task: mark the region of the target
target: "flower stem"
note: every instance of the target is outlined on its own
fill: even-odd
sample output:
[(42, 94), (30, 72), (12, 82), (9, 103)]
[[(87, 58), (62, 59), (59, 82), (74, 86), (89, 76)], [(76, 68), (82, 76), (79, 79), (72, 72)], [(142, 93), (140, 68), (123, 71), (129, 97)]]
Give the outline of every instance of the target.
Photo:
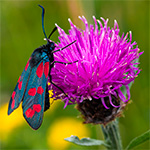
[(118, 125), (118, 121), (116, 120), (109, 123), (109, 124), (104, 127), (102, 124), (101, 126), (104, 136), (106, 143), (110, 146), (106, 148), (109, 150), (111, 149), (116, 150), (122, 150), (122, 144), (120, 134)]

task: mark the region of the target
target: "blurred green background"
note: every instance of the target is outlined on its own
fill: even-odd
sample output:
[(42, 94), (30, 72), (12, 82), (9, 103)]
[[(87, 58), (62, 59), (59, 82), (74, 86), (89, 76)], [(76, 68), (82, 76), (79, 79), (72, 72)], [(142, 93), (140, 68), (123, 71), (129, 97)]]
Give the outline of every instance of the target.
[[(74, 134), (80, 137), (89, 136), (92, 138), (103, 139), (99, 125), (82, 125), (82, 120), (79, 116), (79, 112), (73, 106), (69, 106), (65, 109), (63, 109), (64, 104), (60, 102), (57, 102), (52, 105), (51, 109), (46, 112), (44, 118), (43, 123), (39, 130), (35, 131), (30, 128), (22, 117), (21, 107), (8, 117), (7, 114), (7, 104), (11, 96), (11, 94), (19, 77), (23, 70), (26, 63), (34, 49), (44, 44), (45, 43), (41, 25), (41, 8), (38, 7), (38, 3), (44, 6), (46, 11), (45, 16), (45, 29), (48, 36), (56, 23), (67, 32), (69, 28), (68, 17), (79, 27), (84, 28), (84, 27), (78, 17), (84, 15), (87, 19), (89, 23), (94, 23), (91, 16), (95, 15), (98, 20), (100, 17), (109, 18), (109, 26), (113, 26), (114, 19), (116, 19), (120, 28), (120, 35), (124, 32), (132, 31), (133, 35), (133, 41), (136, 41), (141, 51), (145, 52), (140, 58), (140, 67), (142, 70), (138, 77), (135, 81), (131, 89), (131, 95), (132, 103), (127, 106), (128, 107), (124, 113), (125, 117), (120, 118), (120, 128), (123, 145), (125, 146), (135, 137), (141, 134), (149, 129), (149, 52), (149, 27), (150, 1), (98, 1), (91, 0), (87, 1), (78, 0), (78, 1), (73, 0), (63, 1), (65, 0), (45, 1), (23, 1), (0, 1), (1, 33), (1, 38), (0, 42), (1, 48), (1, 81), (0, 119), (0, 147), (3, 149), (38, 149), (68, 149), (72, 150), (79, 149), (98, 149), (98, 147), (82, 147), (63, 141), (64, 138)], [(149, 149), (149, 143), (147, 142), (136, 148), (137, 149)], [(58, 42), (58, 32), (55, 32), (51, 38), (53, 41)], [(99, 148), (104, 149), (104, 146)]]

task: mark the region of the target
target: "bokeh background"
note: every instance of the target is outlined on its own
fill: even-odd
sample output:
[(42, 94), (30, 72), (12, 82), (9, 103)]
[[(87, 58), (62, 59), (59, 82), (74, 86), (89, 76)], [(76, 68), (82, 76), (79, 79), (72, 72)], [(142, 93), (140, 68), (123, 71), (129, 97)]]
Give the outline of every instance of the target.
[[(60, 101), (55, 102), (51, 107), (44, 115), (43, 125), (36, 132), (30, 128), (22, 116), (22, 108), (20, 107), (9, 116), (7, 116), (7, 106), (13, 90), (19, 77), (22, 72), (27, 61), (34, 49), (44, 44), (45, 43), (41, 25), (41, 10), (38, 6), (39, 3), (44, 6), (46, 11), (45, 16), (45, 29), (48, 36), (56, 23), (66, 31), (66, 33), (69, 28), (68, 17), (79, 27), (84, 29), (84, 26), (78, 17), (83, 15), (87, 18), (88, 22), (93, 24), (92, 16), (95, 15), (98, 20), (100, 17), (109, 18), (109, 26), (113, 26), (114, 20), (116, 19), (120, 28), (120, 35), (124, 32), (132, 31), (133, 35), (133, 41), (137, 42), (139, 47), (144, 53), (140, 58), (140, 67), (142, 71), (136, 79), (131, 89), (131, 95), (132, 103), (128, 105), (126, 110), (124, 113), (124, 117), (120, 118), (120, 130), (124, 147), (135, 137), (141, 134), (149, 129), (149, 60), (149, 45), (150, 41), (149, 36), (150, 2), (142, 0), (124, 1), (118, 1), (82, 0), (70, 0), (66, 1), (62, 0), (48, 1), (9, 1), (0, 1), (0, 12), (1, 22), (0, 29), (1, 35), (0, 39), (1, 51), (1, 69), (0, 67), (1, 75), (0, 85), (1, 91), (0, 96), (0, 149), (53, 149), (51, 150), (59, 149), (71, 150), (80, 149), (104, 149), (104, 147), (83, 147), (75, 145), (65, 141), (63, 139), (72, 135), (76, 135), (80, 137), (88, 137), (99, 139), (103, 139), (99, 125), (83, 125), (82, 120), (79, 116), (79, 112), (73, 106), (69, 106), (65, 109), (63, 109), (64, 104)], [(136, 148), (137, 149), (149, 149), (149, 143), (147, 142)], [(56, 42), (58, 42), (58, 32), (55, 32), (51, 39)]]

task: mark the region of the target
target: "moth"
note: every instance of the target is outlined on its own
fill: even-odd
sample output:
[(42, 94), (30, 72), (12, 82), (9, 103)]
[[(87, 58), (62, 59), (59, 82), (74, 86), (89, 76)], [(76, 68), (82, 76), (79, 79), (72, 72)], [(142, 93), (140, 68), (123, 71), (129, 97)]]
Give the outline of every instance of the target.
[(44, 27), (44, 15), (45, 11), (43, 7), (39, 5), (42, 9), (42, 24), (43, 32), (47, 42), (47, 44), (35, 49), (28, 61), (21, 75), (18, 80), (17, 84), (13, 92), (9, 103), (8, 110), (8, 115), (10, 115), (20, 104), (22, 102), (23, 115), (27, 122), (32, 128), (36, 130), (37, 129), (41, 126), (43, 118), (44, 111), (46, 111), (50, 106), (48, 88), (47, 81), (48, 83), (48, 75), (50, 79), (50, 82), (58, 88), (64, 93), (64, 91), (52, 82), (51, 74), (51, 70), (55, 63), (70, 64), (72, 63), (66, 63), (62, 62), (54, 61), (54, 57), (53, 53), (60, 51), (64, 49), (74, 43), (75, 41), (60, 49), (56, 50), (55, 49), (55, 43), (50, 41), (49, 39), (53, 33), (57, 30), (56, 26), (50, 34), (48, 38), (47, 38)]

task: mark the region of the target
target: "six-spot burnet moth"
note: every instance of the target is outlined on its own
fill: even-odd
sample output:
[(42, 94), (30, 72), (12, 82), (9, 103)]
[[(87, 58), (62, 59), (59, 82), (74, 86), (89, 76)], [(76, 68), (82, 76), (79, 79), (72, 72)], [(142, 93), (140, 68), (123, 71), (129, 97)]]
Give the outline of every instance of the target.
[(57, 29), (57, 27), (56, 26), (50, 34), (48, 38), (47, 38), (44, 27), (44, 8), (40, 5), (39, 5), (42, 9), (42, 26), (44, 35), (47, 41), (47, 44), (35, 49), (28, 61), (23, 72), (22, 73), (13, 92), (9, 103), (8, 110), (8, 115), (10, 115), (20, 104), (22, 100), (23, 115), (26, 120), (31, 127), (36, 130), (40, 127), (43, 119), (44, 110), (45, 112), (50, 106), (47, 81), (48, 83), (48, 75), (50, 78), (50, 82), (58, 88), (65, 94), (61, 88), (60, 88), (52, 82), (51, 75), (51, 69), (54, 65), (54, 63), (70, 64), (72, 63), (66, 63), (55, 61), (54, 62), (54, 58), (53, 53), (56, 52), (60, 51), (74, 43), (76, 41), (74, 41), (68, 45), (60, 49), (54, 51), (55, 47), (55, 43), (48, 40), (51, 36)]

